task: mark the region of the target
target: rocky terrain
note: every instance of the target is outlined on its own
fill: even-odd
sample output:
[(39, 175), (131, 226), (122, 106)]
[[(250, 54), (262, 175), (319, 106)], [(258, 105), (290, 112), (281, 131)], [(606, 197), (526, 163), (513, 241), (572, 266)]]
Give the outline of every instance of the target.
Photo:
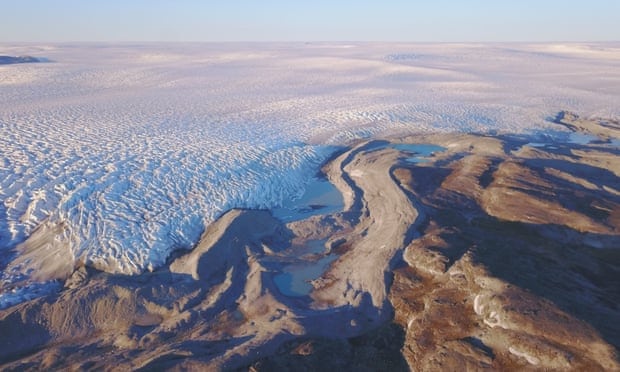
[[(567, 370), (620, 370), (620, 252), (620, 123), (612, 120), (582, 119), (571, 113), (560, 113), (554, 121), (585, 137), (562, 140), (512, 135), (449, 134), (416, 136), (390, 141), (443, 146), (433, 156), (412, 161), (416, 152), (384, 141), (361, 142), (339, 153), (323, 168), (326, 175), (344, 196), (343, 211), (284, 224), (267, 211), (231, 210), (207, 228), (195, 249), (172, 256), (166, 268), (136, 276), (113, 275), (83, 266), (68, 271), (61, 267), (64, 289), (57, 294), (39, 298), (0, 311), (0, 362), (3, 370), (76, 369), (126, 370), (133, 369), (315, 370), (321, 368), (349, 370)], [(273, 280), (287, 265), (310, 265), (329, 258), (329, 265), (311, 281), (308, 294), (285, 296)], [(324, 241), (324, 250), (309, 252), (306, 247), (315, 241)], [(45, 255), (31, 248), (29, 256)]]
[(30, 56), (4, 56), (0, 55), (0, 65), (10, 64), (23, 63), (33, 63), (42, 62), (42, 59)]

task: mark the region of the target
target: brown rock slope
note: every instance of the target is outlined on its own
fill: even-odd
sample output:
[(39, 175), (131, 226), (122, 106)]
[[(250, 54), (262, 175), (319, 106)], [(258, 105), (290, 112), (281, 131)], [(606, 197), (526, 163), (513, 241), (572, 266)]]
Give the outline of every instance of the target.
[(419, 200), (428, 217), (422, 236), (407, 247), (404, 254), (407, 265), (396, 270), (390, 296), (396, 312), (396, 321), (407, 330), (403, 353), (414, 370), (542, 369), (619, 370), (617, 351), (620, 346), (620, 242), (620, 199), (615, 191), (619, 185), (620, 151), (604, 141), (587, 145), (555, 144), (543, 147), (531, 147), (517, 138), (486, 138), (463, 136), (457, 139), (438, 140), (451, 148), (434, 166), (404, 167), (394, 170), (395, 177), (410, 191), (412, 199)]

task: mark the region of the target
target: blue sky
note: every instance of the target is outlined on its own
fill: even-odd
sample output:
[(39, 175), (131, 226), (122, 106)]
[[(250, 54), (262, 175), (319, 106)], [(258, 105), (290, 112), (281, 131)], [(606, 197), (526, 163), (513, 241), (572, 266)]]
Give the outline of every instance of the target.
[(609, 40), (620, 41), (620, 0), (399, 0), (372, 1), (368, 0), (316, 0), (312, 1), (278, 0), (127, 0), (0, 0), (0, 41), (261, 41), (604, 41)]

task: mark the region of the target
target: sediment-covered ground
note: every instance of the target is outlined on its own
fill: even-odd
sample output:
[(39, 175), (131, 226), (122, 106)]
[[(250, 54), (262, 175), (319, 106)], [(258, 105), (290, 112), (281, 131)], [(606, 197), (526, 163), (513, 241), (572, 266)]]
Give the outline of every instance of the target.
[[(325, 174), (343, 195), (344, 209), (336, 214), (318, 215), (285, 224), (264, 210), (230, 210), (207, 228), (196, 247), (173, 256), (163, 268), (135, 276), (116, 275), (85, 267), (55, 269), (68, 277), (61, 292), (37, 298), (0, 311), (0, 362), (5, 370), (44, 369), (177, 369), (314, 370), (321, 368), (349, 370), (430, 370), (531, 369), (618, 370), (620, 341), (620, 153), (620, 124), (614, 120), (586, 119), (562, 112), (554, 121), (581, 135), (561, 142), (521, 135), (442, 134), (413, 136), (391, 142), (438, 145), (444, 149), (424, 158), (416, 158), (415, 148), (378, 140), (356, 144), (336, 155), (324, 167)], [(318, 261), (329, 263), (311, 280), (309, 292), (286, 296), (274, 279), (285, 267), (314, 265)], [(35, 260), (46, 255), (35, 245), (22, 245), (23, 257)], [(303, 247), (319, 240), (325, 248), (309, 253)]]

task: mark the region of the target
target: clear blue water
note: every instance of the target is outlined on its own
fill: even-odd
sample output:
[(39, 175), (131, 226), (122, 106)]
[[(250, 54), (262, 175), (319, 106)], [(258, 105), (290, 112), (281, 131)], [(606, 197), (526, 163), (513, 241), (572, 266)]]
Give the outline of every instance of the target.
[(557, 148), (557, 147), (550, 144), (551, 143), (545, 143), (531, 142), (526, 144), (523, 146), (528, 146), (536, 148), (541, 148), (551, 150), (556, 150)]
[(404, 152), (410, 153), (415, 156), (407, 158), (405, 160), (412, 163), (422, 163), (430, 161), (429, 157), (433, 155), (432, 154), (444, 151), (446, 149), (441, 146), (430, 144), (393, 144), (388, 147)]
[(569, 135), (568, 143), (569, 142), (570, 143), (582, 145), (586, 145), (596, 140), (598, 140), (598, 137), (593, 135), (583, 133), (579, 132), (574, 132)]
[(374, 151), (389, 148), (395, 149), (402, 152), (409, 153), (413, 156), (405, 159), (407, 161), (413, 163), (422, 163), (430, 161), (429, 157), (434, 153), (445, 151), (445, 148), (441, 146), (430, 144), (394, 144), (383, 141), (377, 141), (366, 146), (366, 151)]
[[(577, 132), (571, 132), (564, 140), (566, 143), (580, 145), (586, 145), (590, 144), (595, 141), (599, 141), (600, 138), (594, 135), (585, 133)], [(550, 142), (531, 142), (526, 144), (528, 146), (537, 148), (558, 149)], [(611, 139), (609, 143), (613, 146), (620, 147), (620, 140), (616, 139)], [(562, 142), (562, 140), (558, 140), (558, 142)]]
[(340, 212), (344, 206), (342, 195), (334, 185), (324, 178), (317, 178), (306, 185), (304, 194), (299, 198), (286, 200), (281, 207), (272, 209), (273, 215), (286, 223), (304, 219), (314, 215), (319, 215)]
[[(284, 267), (281, 273), (275, 275), (273, 279), (279, 291), (286, 296), (295, 297), (299, 297), (308, 295), (312, 289), (311, 281), (320, 277), (327, 268), (337, 257), (336, 255), (327, 255), (317, 260), (294, 264)], [(307, 243), (306, 247), (308, 254), (318, 254), (325, 250), (324, 246), (325, 240), (314, 240)]]

